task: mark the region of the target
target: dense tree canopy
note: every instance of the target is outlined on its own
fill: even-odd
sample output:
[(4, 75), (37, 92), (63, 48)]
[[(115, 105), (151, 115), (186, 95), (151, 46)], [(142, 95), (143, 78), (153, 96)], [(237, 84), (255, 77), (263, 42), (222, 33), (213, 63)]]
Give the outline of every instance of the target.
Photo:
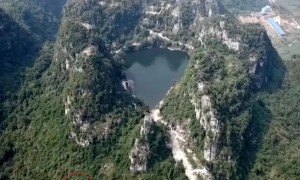
[[(215, 179), (295, 179), (299, 177), (300, 155), (299, 151), (300, 73), (300, 56), (296, 55), (287, 60), (282, 60), (273, 47), (265, 31), (258, 25), (240, 25), (232, 15), (207, 17), (211, 12), (210, 1), (201, 0), (199, 8), (194, 6), (192, 1), (181, 2), (175, 9), (169, 10), (178, 1), (166, 0), (159, 11), (145, 13), (145, 9), (149, 10), (154, 5), (161, 5), (161, 0), (117, 0), (112, 2), (91, 0), (66, 1), (53, 0), (0, 0), (0, 179), (61, 179), (64, 175), (76, 171), (82, 171), (98, 179), (135, 179), (180, 180), (187, 179), (182, 162), (176, 162), (172, 156), (170, 126), (181, 125), (187, 129), (189, 150), (194, 152), (199, 158), (199, 163), (207, 168)], [(174, 47), (189, 51), (192, 56), (188, 67), (183, 77), (172, 89), (166, 97), (160, 110), (163, 117), (170, 127), (154, 121), (147, 136), (142, 136), (143, 118), (150, 113), (145, 105), (122, 86), (122, 81), (126, 78), (123, 71), (126, 67), (122, 52), (129, 52), (134, 50), (161, 46), (166, 47)], [(220, 139), (217, 143), (217, 161), (207, 161), (203, 154), (206, 139), (212, 140), (214, 131), (203, 128), (195, 112), (195, 104), (200, 102), (204, 95), (210, 98), (211, 106), (201, 109), (208, 119), (214, 115), (220, 126)], [(130, 154), (138, 139), (144, 143), (148, 143), (147, 171), (143, 173), (133, 173), (130, 169)], [(266, 2), (262, 0), (250, 1), (227, 0), (223, 2), (234, 14), (242, 10), (257, 9)], [(227, 41), (239, 42), (238, 51), (231, 47)], [(133, 43), (141, 45), (134, 48)], [(199, 9), (201, 16), (196, 16)]]

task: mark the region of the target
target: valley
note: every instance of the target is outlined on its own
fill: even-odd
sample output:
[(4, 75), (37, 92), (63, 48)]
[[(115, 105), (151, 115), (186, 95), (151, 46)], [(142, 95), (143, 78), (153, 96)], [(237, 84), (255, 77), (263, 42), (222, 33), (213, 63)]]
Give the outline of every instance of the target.
[(285, 55), (265, 28), (247, 17), (238, 19), (237, 15), (259, 11), (261, 6), (268, 2), (260, 0), (242, 2), (235, 0), (182, 0), (178, 1), (168, 0), (159, 1), (155, 0), (79, 0), (55, 1), (51, 4), (49, 0), (37, 1), (33, 0), (17, 1), (0, 0), (0, 35), (1, 52), (0, 57), (1, 76), (0, 87), (0, 179), (61, 179), (70, 175), (85, 174), (96, 179), (190, 180), (257, 179), (296, 179), (300, 177), (299, 170), (299, 113), (300, 57), (295, 50)]

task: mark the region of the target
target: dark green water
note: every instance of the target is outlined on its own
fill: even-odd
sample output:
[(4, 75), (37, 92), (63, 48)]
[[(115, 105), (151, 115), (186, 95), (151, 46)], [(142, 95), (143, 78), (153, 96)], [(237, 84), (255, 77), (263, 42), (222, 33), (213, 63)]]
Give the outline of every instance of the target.
[(134, 92), (135, 95), (146, 103), (150, 108), (154, 108), (165, 96), (167, 92), (176, 81), (181, 78), (188, 63), (189, 55), (181, 51), (173, 51), (166, 49), (158, 48), (153, 49), (145, 50), (137, 52), (130, 53), (124, 58), (129, 65), (129, 69), (126, 70), (127, 78), (133, 80), (135, 89)]

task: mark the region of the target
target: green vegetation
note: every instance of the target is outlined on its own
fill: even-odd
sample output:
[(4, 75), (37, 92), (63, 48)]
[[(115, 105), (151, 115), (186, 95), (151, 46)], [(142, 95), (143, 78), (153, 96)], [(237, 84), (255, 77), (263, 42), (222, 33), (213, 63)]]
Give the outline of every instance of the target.
[(278, 0), (277, 3), (280, 6), (278, 7), (281, 11), (282, 12), (288, 12), (288, 14), (291, 14), (297, 19), (298, 23), (300, 19), (299, 6), (300, 5), (299, 1), (287, 0)]
[(15, 0), (0, 0), (0, 6), (5, 12), (25, 29), (29, 32), (36, 38), (42, 42), (46, 40), (53, 40), (56, 34), (59, 27), (61, 12), (63, 6), (66, 0), (57, 0), (53, 1), (45, 0), (21, 0), (23, 1)]
[[(211, 132), (206, 130), (200, 125), (200, 121), (196, 119), (194, 107), (191, 102), (194, 93), (194, 101), (199, 102), (204, 94), (212, 97), (212, 103), (217, 112), (217, 118), (221, 124), (224, 138), (221, 139), (222, 146), (220, 150), (219, 162), (207, 163), (216, 178), (220, 178), (225, 176), (231, 179), (236, 176), (233, 164), (226, 161), (226, 157), (230, 156), (237, 157), (241, 152), (243, 145), (243, 134), (251, 119), (252, 114), (249, 106), (253, 102), (250, 98), (250, 76), (243, 64), (243, 60), (239, 60), (234, 54), (226, 53), (226, 47), (221, 48), (224, 50), (216, 50), (217, 46), (209, 46), (207, 50), (198, 51), (191, 61), (192, 66), (190, 66), (188, 71), (178, 86), (168, 96), (162, 109), (162, 113), (166, 119), (171, 122), (178, 120), (185, 124), (187, 119), (190, 119), (189, 127), (191, 134), (194, 149), (199, 155), (203, 154), (204, 140), (205, 136), (209, 136)], [(199, 81), (205, 84), (205, 89), (200, 93), (196, 87)], [(207, 111), (210, 109), (204, 110), (201, 111)]]
[[(188, 42), (199, 49), (194, 53), (184, 77), (175, 85), (166, 98), (160, 112), (168, 123), (183, 125), (190, 133), (189, 146), (200, 159), (200, 163), (207, 167), (216, 179), (296, 179), (300, 176), (299, 171), (300, 161), (299, 144), (300, 80), (300, 56), (295, 55), (283, 63), (271, 43), (265, 31), (260, 27), (239, 25), (233, 17), (213, 17), (205, 19), (199, 26), (190, 30), (190, 25), (194, 23), (195, 15), (190, 2), (181, 4), (182, 27), (177, 34), (171, 34), (174, 23), (172, 16), (150, 17), (148, 26), (144, 27), (139, 26), (145, 4), (139, 0), (120, 0), (118, 8), (98, 5), (98, 1), (69, 1), (64, 10), (64, 17), (60, 13), (65, 1), (29, 0), (0, 0), (0, 39), (0, 160), (0, 179), (61, 179), (64, 175), (78, 171), (91, 175), (96, 179), (134, 179), (181, 180), (186, 179), (182, 163), (174, 161), (169, 145), (170, 140), (168, 129), (163, 125), (154, 123), (147, 138), (141, 140), (149, 142), (150, 152), (148, 159), (149, 170), (144, 173), (133, 173), (129, 170), (130, 164), (129, 154), (140, 135), (141, 123), (147, 111), (146, 107), (122, 87), (123, 71), (125, 67), (120, 54), (117, 59), (112, 57), (111, 51), (130, 44), (135, 41), (145, 43), (142, 47), (172, 45), (157, 39), (147, 40), (149, 33), (145, 28), (151, 27), (158, 31), (165, 29), (167, 34), (173, 41)], [(201, 98), (205, 95), (209, 97), (216, 118), (220, 126), (220, 137), (217, 143), (217, 159), (212, 161), (206, 161), (203, 155), (206, 137), (212, 138), (215, 132), (202, 126), (195, 112), (195, 103), (201, 108)], [(222, 22), (229, 38), (240, 41), (240, 48), (237, 52), (224, 45), (219, 37), (206, 35), (203, 46), (193, 39), (203, 28), (214, 28), (221, 31)], [(232, 11), (247, 10), (265, 5), (265, 1), (226, 1), (224, 5), (232, 7)], [(210, 107), (204, 107), (201, 111), (211, 120)], [(51, 42), (59, 29), (55, 42)], [(207, 13), (204, 5), (201, 13)], [(199, 88), (199, 82), (204, 85), (203, 89)]]
[[(201, 97), (204, 95), (211, 97), (212, 105), (217, 113), (215, 115), (220, 124), (221, 138), (219, 142), (218, 157), (218, 161), (206, 162), (203, 158), (202, 161), (209, 166), (215, 178), (220, 179), (225, 176), (229, 179), (243, 179), (247, 178), (250, 172), (257, 153), (263, 140), (264, 135), (267, 131), (270, 123), (273, 119), (270, 111), (266, 104), (265, 99), (261, 97), (261, 94), (273, 92), (280, 88), (282, 83), (282, 78), (285, 72), (285, 68), (267, 36), (260, 26), (244, 26), (236, 24), (232, 19), (223, 19), (226, 23), (226, 28), (229, 37), (241, 37), (242, 42), (248, 45), (243, 47), (237, 52), (230, 50), (218, 40), (210, 39), (207, 43), (206, 47), (196, 53), (192, 59), (189, 67), (179, 84), (175, 86), (167, 97), (161, 111), (165, 119), (170, 122), (188, 125), (191, 132), (192, 143), (191, 147), (201, 156), (203, 154), (204, 140), (206, 136), (212, 136), (212, 132), (203, 128), (195, 116), (195, 108), (191, 101), (193, 101), (201, 105)], [(210, 25), (219, 24), (220, 19), (213, 19)], [(204, 86), (203, 90), (198, 90), (198, 83), (202, 83)], [(255, 61), (248, 59), (252, 56), (257, 58)], [(210, 109), (201, 109), (205, 113)], [(232, 161), (227, 161), (228, 157), (231, 157)], [(256, 63), (265, 65), (255, 65)], [(190, 120), (188, 124), (187, 119)]]
[[(39, 6), (37, 1), (26, 0), (22, 1), (14, 0), (0, 0), (0, 45), (1, 48), (0, 53), (0, 122), (2, 122), (9, 110), (8, 108), (15, 99), (15, 94), (23, 80), (26, 68), (32, 66), (38, 52), (46, 40), (53, 40), (59, 26), (59, 18), (64, 1), (62, 1), (58, 4), (52, 5), (53, 9), (49, 10), (49, 1), (39, 1), (44, 8), (50, 11), (45, 11)], [(13, 98), (9, 100), (8, 98)], [(55, 7), (56, 11), (54, 12)]]
[(37, 41), (30, 33), (23, 28), (2, 10), (0, 8), (0, 19), (1, 23), (0, 34), (0, 87), (0, 122), (2, 121), (4, 113), (4, 106), (3, 102), (14, 94), (20, 82), (22, 76), (22, 72), (24, 72), (26, 67), (32, 64), (32, 57), (34, 53), (37, 49), (36, 45)]
[[(124, 90), (121, 84), (123, 65), (111, 57), (102, 40), (108, 36), (102, 34), (102, 29), (97, 27), (89, 30), (83, 26), (79, 20), (93, 24), (103, 23), (101, 18), (91, 22), (93, 16), (100, 12), (96, 9), (86, 10), (87, 6), (79, 1), (66, 7), (66, 11), (57, 41), (44, 46), (33, 66), (26, 73), (26, 77), (21, 89), (18, 94), (15, 103), (10, 104), (10, 112), (3, 124), (6, 128), (1, 134), (0, 139), (1, 143), (0, 156), (0, 179), (60, 179), (65, 175), (72, 172), (81, 171), (100, 179), (186, 179), (181, 164), (174, 166), (175, 162), (172, 158), (170, 149), (166, 147), (166, 130), (155, 125), (154, 131), (150, 138), (151, 155), (149, 172), (142, 174), (131, 173), (129, 169), (130, 163), (129, 154), (134, 145), (135, 138), (139, 137), (140, 123), (146, 111), (142, 103)], [(90, 140), (91, 144), (87, 147), (82, 147), (74, 142), (82, 138)], [(78, 118), (84, 123), (88, 123), (90, 127), (85, 131), (81, 130), (82, 124), (78, 122)], [(71, 97), (70, 113), (66, 114), (67, 97)], [(92, 51), (83, 52), (90, 47), (94, 47)], [(76, 134), (77, 138), (72, 136), (72, 132)]]
[(299, 143), (299, 130), (300, 126), (299, 122), (300, 102), (299, 96), (300, 92), (299, 88), (300, 80), (300, 75), (299, 71), (300, 65), (300, 56), (293, 56), (290, 60), (284, 61), (288, 72), (285, 77), (283, 85), (281, 89), (271, 94), (263, 94), (262, 97), (265, 103), (265, 107), (269, 110), (271, 118), (268, 129), (266, 130), (258, 153), (249, 178), (252, 179), (296, 179), (300, 176), (299, 171), (300, 160)]
[(224, 0), (226, 1), (222, 1), (225, 7), (229, 9), (233, 14), (238, 14), (244, 12), (261, 11), (261, 8), (268, 4), (269, 2), (266, 0), (231, 0)]

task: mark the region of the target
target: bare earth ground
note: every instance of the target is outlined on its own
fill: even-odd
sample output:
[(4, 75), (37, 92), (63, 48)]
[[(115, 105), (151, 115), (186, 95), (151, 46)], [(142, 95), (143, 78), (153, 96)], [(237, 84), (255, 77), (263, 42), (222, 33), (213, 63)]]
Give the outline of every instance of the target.
[(277, 49), (282, 56), (285, 57), (289, 56), (293, 54), (299, 54), (300, 52), (300, 0), (278, 0), (276, 1), (277, 5), (278, 5), (289, 13), (289, 14), (286, 16), (290, 18), (284, 19), (283, 18), (282, 23), (284, 27), (284, 28), (288, 33), (288, 40), (286, 45), (276, 45)]
[[(269, 0), (272, 7), (272, 12), (267, 16), (261, 16), (256, 12), (251, 13), (255, 16), (247, 15), (249, 16), (240, 16), (239, 21), (244, 24), (248, 24), (259, 23), (266, 29), (269, 35), (272, 40), (273, 44), (276, 48), (281, 56), (285, 59), (293, 54), (300, 54), (300, 0)], [(274, 29), (271, 27), (267, 21), (268, 16), (274, 18), (282, 28), (283, 28), (287, 35), (284, 39), (278, 36)]]

